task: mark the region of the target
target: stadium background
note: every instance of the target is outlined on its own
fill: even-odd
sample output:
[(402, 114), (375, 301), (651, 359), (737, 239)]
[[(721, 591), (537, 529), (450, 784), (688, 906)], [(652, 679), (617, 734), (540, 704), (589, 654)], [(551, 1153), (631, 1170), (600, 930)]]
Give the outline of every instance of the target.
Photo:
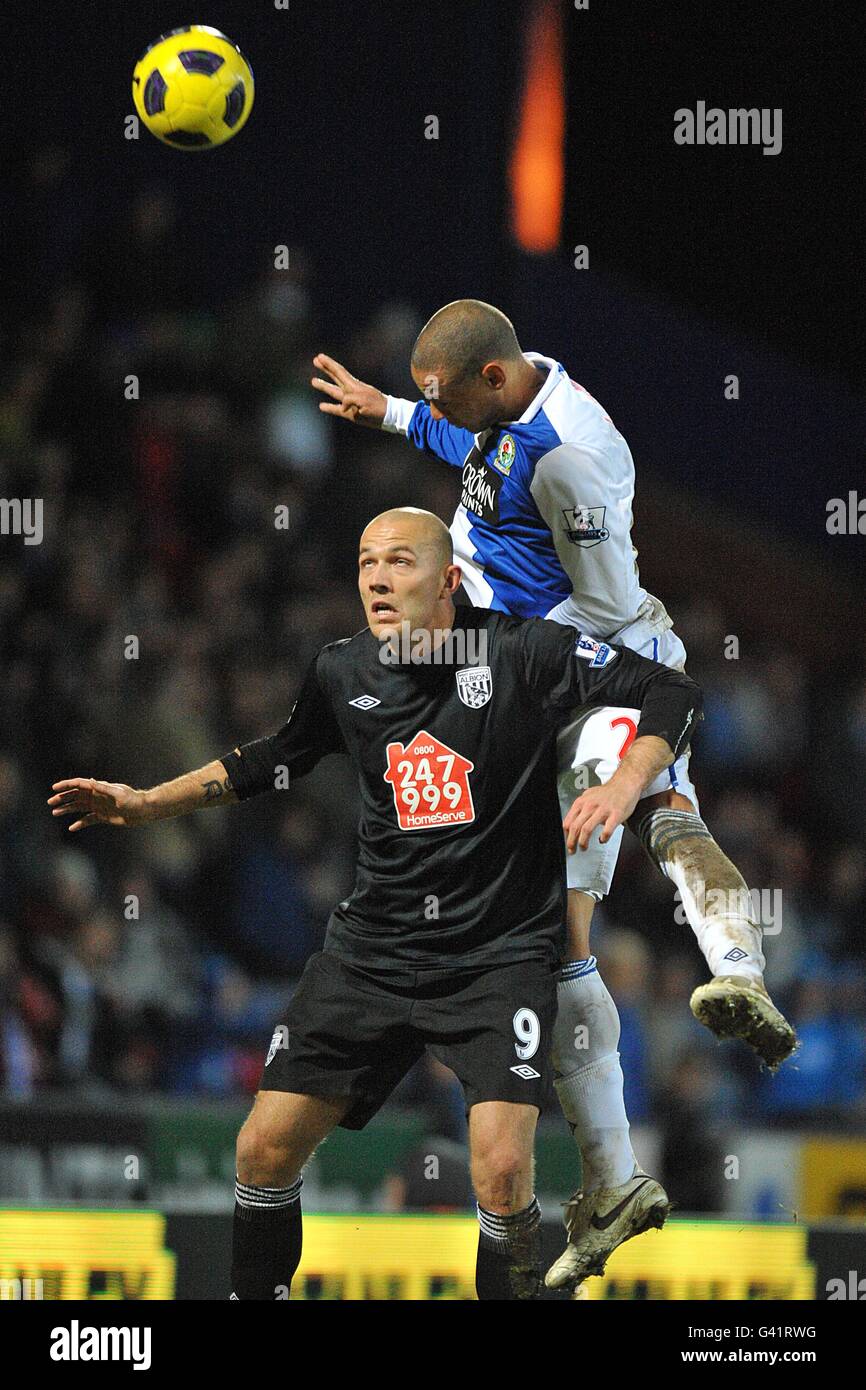
[[(416, 330), (439, 304), (466, 294), (494, 301), (513, 317), (522, 345), (556, 356), (610, 411), (637, 460), (636, 533), (643, 582), (667, 602), (708, 702), (693, 761), (704, 814), (782, 929), (767, 938), (768, 980), (804, 1040), (799, 1059), (771, 1080), (738, 1048), (718, 1049), (687, 1012), (703, 963), (667, 889), (627, 838), (613, 894), (598, 915), (594, 945), (622, 1016), (627, 1099), (640, 1152), (683, 1212), (775, 1221), (846, 1219), (853, 1238), (866, 1215), (866, 981), (862, 930), (866, 905), (866, 662), (862, 536), (827, 534), (827, 503), (863, 486), (861, 381), (854, 326), (854, 78), (843, 21), (781, 6), (590, 7), (545, 2), (362, 7), (211, 3), (197, 17), (227, 32), (248, 55), (257, 79), (255, 111), (236, 143), (196, 156), (125, 137), (131, 65), (150, 38), (190, 18), (171, 4), (49, 6), (37, 37), (23, 5), (5, 13), (7, 46), (18, 55), (5, 102), (0, 494), (45, 499), (44, 541), (0, 540), (0, 1203), (26, 1208), (131, 1206), (221, 1224), (231, 1204), (232, 1139), (252, 1095), (273, 1021), (336, 901), (352, 886), (355, 804), (351, 777), (337, 760), (281, 798), (124, 836), (101, 830), (70, 838), (44, 809), (52, 780), (82, 772), (149, 786), (284, 722), (304, 663), (320, 644), (358, 629), (354, 549), (361, 525), (380, 508), (408, 501), (451, 516), (458, 474), (393, 439), (327, 422), (308, 385), (313, 351), (324, 349), (385, 390), (414, 396), (406, 361)], [(415, 1072), (368, 1133), (331, 1140), (311, 1165), (305, 1205), (322, 1212), (468, 1209), (460, 1096), (440, 1067)], [(673, 110), (697, 102), (783, 108), (783, 153), (674, 146)], [(539, 1132), (539, 1191), (548, 1217), (576, 1183), (575, 1152), (554, 1106)], [(0, 1215), (6, 1278), (21, 1270), (21, 1236)], [(575, 246), (588, 247), (589, 269), (574, 268)], [(288, 530), (273, 527), (279, 504), (290, 508)]]

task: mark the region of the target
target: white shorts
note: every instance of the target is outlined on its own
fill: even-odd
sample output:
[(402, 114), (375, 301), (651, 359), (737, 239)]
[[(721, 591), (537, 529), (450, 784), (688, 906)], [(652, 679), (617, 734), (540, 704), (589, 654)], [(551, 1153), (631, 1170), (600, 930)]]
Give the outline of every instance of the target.
[[(641, 715), (638, 709), (605, 706), (587, 708), (559, 732), (557, 743), (558, 787), (561, 812), (563, 819), (578, 795), (589, 787), (603, 784), (611, 777), (635, 736)], [(586, 850), (576, 849), (573, 854), (566, 853), (568, 887), (603, 897), (609, 892), (621, 844), (623, 827), (619, 827), (606, 845), (599, 844), (600, 827), (595, 829)], [(689, 755), (688, 751), (645, 788), (644, 797), (673, 789), (687, 797), (698, 811), (697, 795), (689, 776)], [(634, 650), (673, 669), (684, 670), (686, 655), (683, 644), (673, 631), (668, 629)]]

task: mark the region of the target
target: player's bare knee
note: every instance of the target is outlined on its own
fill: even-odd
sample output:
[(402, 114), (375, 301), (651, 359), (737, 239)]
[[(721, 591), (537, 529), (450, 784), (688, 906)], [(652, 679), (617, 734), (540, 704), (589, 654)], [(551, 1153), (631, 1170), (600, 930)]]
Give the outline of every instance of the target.
[(253, 1122), (252, 1117), (244, 1125), (239, 1134), (236, 1147), (237, 1174), (240, 1181), (249, 1185), (278, 1187), (290, 1184), (298, 1175), (299, 1165), (293, 1164), (290, 1148), (259, 1122)]
[(473, 1183), (479, 1204), (486, 1210), (505, 1215), (520, 1210), (526, 1205), (524, 1190), (531, 1175), (531, 1156), (526, 1154), (521, 1147), (509, 1144), (501, 1144), (474, 1158), (472, 1166)]
[(511, 1215), (524, 1208), (527, 1201), (525, 1190), (528, 1186), (526, 1169), (513, 1169), (507, 1165), (487, 1172), (482, 1179), (475, 1182), (476, 1196), (480, 1206), (486, 1210), (501, 1215)]

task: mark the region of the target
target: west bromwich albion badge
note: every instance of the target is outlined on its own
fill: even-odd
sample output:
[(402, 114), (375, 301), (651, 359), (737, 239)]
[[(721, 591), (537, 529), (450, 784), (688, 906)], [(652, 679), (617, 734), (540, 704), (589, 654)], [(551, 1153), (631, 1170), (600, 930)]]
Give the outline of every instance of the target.
[(468, 707), (474, 709), (480, 708), (488, 702), (492, 693), (492, 672), (489, 666), (467, 668), (456, 673), (457, 690), (461, 702)]

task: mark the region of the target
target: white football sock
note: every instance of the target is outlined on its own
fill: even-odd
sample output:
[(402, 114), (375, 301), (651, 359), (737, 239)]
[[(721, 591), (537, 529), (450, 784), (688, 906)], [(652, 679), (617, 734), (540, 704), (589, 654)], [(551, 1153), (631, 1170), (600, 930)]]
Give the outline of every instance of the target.
[(637, 830), (649, 856), (663, 874), (676, 884), (685, 914), (713, 976), (736, 975), (752, 981), (762, 979), (765, 963), (762, 951), (762, 931), (756, 920), (750, 894), (740, 872), (722, 851), (699, 816), (690, 812), (660, 809), (651, 812), (641, 820)]
[(558, 1010), (553, 1035), (552, 1057), (557, 1076), (554, 1083), (563, 1112), (582, 1154), (582, 1187), (584, 1191), (615, 1187), (628, 1181), (638, 1165), (629, 1139), (629, 1124), (623, 1099), (623, 1075), (617, 1049), (620, 1033), (620, 1020), (615, 1004), (597, 971), (595, 956), (583, 961), (571, 962), (563, 968), (557, 988)]

